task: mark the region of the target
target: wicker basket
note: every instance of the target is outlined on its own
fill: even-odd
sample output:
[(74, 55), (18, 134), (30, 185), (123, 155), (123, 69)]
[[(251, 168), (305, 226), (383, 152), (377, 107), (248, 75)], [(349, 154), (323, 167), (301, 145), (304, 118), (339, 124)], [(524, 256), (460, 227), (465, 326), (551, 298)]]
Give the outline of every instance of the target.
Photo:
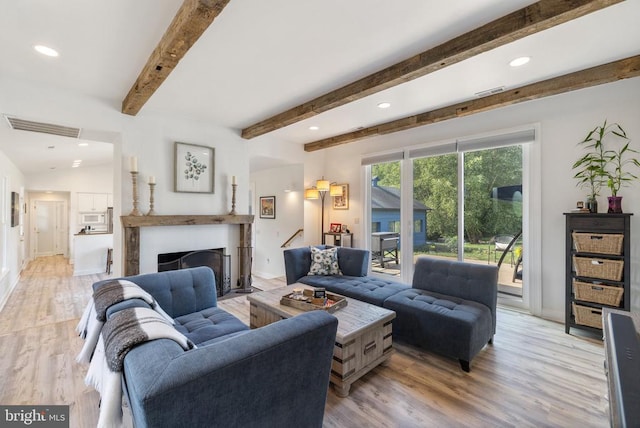
[(598, 308), (594, 308), (572, 303), (575, 320), (576, 324), (584, 325), (600, 329), (602, 329), (602, 310)]
[(625, 288), (584, 282), (574, 280), (574, 288), (575, 298), (578, 300), (603, 304), (611, 306), (619, 307)]
[(572, 235), (577, 252), (583, 252), (603, 254), (620, 255), (622, 252), (624, 234), (604, 234), (582, 233), (573, 232)]
[(624, 260), (615, 260), (581, 257), (573, 256), (573, 262), (577, 276), (618, 281), (622, 279), (623, 268), (624, 264)]

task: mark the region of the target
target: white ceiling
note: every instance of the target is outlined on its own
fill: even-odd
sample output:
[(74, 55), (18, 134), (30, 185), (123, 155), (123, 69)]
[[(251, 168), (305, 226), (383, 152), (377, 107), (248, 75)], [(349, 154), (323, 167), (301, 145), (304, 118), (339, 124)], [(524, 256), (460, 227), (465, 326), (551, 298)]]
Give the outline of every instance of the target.
[[(531, 0), (400, 0), (334, 0), (310, 1), (288, 0), (232, 0), (138, 114), (162, 113), (199, 119), (238, 130), (437, 45), (529, 4)], [(4, 2), (0, 16), (0, 39), (4, 49), (0, 75), (55, 86), (120, 105), (180, 5), (181, 0), (113, 0), (102, 2), (79, 0), (24, 0)], [(630, 0), (538, 34), (533, 35), (432, 74), (341, 107), (250, 141), (255, 145), (272, 138), (301, 144), (473, 98), (475, 93), (500, 86), (513, 87), (639, 54), (640, 41), (640, 1)], [(0, 149), (22, 167), (18, 146), (0, 138)], [(34, 44), (45, 44), (60, 51), (60, 58), (45, 58), (32, 50)], [(532, 56), (531, 63), (519, 68), (508, 67), (509, 60), (522, 55)], [(382, 101), (392, 102), (391, 108), (382, 110), (375, 106)], [(317, 132), (308, 129), (311, 124), (321, 127)]]

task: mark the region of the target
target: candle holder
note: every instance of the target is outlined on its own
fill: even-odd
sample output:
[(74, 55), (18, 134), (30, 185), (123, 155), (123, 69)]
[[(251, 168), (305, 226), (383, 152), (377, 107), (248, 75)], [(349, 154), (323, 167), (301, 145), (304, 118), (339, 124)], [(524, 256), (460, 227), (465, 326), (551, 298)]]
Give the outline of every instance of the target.
[(142, 215), (138, 208), (138, 201), (137, 182), (137, 178), (138, 172), (136, 171), (131, 171), (132, 180), (133, 192), (133, 210), (131, 211), (129, 215), (132, 216), (140, 216)]
[(148, 216), (152, 216), (156, 214), (154, 210), (154, 189), (156, 184), (154, 183), (148, 183), (150, 188), (150, 208), (146, 215)]
[(237, 184), (232, 184), (232, 208), (230, 212), (229, 211), (229, 215), (236, 215), (235, 204), (236, 206), (236, 194)]

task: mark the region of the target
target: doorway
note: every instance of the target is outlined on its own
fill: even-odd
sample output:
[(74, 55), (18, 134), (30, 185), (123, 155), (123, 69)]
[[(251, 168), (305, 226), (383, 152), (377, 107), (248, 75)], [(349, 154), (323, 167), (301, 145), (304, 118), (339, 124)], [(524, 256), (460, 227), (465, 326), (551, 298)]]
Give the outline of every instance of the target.
[(35, 200), (33, 204), (32, 219), (32, 230), (35, 234), (33, 253), (33, 257), (48, 256), (60, 254), (67, 256), (68, 221), (67, 214), (67, 205), (66, 201), (51, 200)]

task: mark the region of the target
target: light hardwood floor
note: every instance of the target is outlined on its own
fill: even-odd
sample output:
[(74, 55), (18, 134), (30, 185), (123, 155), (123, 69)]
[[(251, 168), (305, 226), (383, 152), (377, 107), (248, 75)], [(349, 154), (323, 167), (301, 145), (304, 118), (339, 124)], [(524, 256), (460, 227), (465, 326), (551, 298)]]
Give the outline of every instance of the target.
[[(408, 346), (396, 343), (396, 352), (387, 364), (376, 368), (353, 385), (349, 397), (340, 399), (330, 388), (324, 420), (324, 427), (503, 427), (608, 427), (608, 406), (603, 368), (604, 351), (601, 340), (565, 334), (563, 325), (501, 308), (498, 312), (498, 329), (493, 346), (486, 347), (473, 361), (470, 374), (462, 372), (456, 360), (442, 357)], [(71, 427), (95, 427), (98, 414), (98, 395), (82, 381), (87, 367), (76, 364), (75, 357), (83, 344), (74, 329), (90, 294), (91, 284), (105, 275), (72, 277), (72, 269), (62, 257), (45, 257), (31, 262), (22, 274), (20, 281), (0, 315), (0, 404), (69, 404)], [(249, 309), (245, 296), (220, 301), (219, 305), (248, 323)], [(254, 277), (255, 287), (271, 288), (284, 284), (282, 279), (264, 281)]]

